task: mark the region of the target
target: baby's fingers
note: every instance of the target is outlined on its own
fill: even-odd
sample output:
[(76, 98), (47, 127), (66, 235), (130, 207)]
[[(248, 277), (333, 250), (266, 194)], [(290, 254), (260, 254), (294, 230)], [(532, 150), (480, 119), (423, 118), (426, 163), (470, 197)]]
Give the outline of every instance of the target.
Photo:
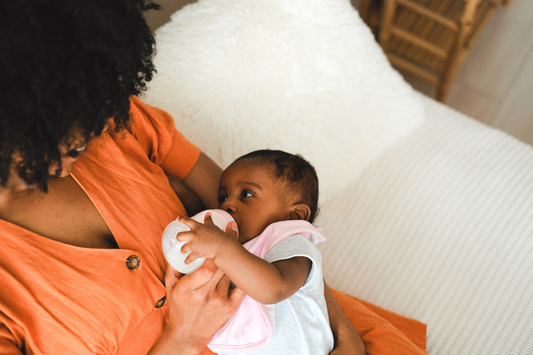
[(190, 253), (186, 258), (184, 261), (187, 265), (194, 261), (195, 259), (203, 257), (203, 255), (201, 255), (202, 251), (201, 244), (196, 243), (193, 241), (191, 242), (187, 242), (181, 246), (180, 252), (185, 255), (185, 254)]
[(198, 222), (191, 218), (186, 217), (182, 216), (179, 216), (177, 220), (190, 228), (191, 230), (201, 224), (201, 223)]
[[(192, 253), (188, 255), (184, 262), (187, 266), (195, 260), (199, 258), (199, 256), (194, 253)], [(186, 254), (186, 252), (183, 253)]]
[[(180, 232), (176, 235), (176, 239), (181, 242), (187, 242), (193, 239), (194, 239), (194, 234), (189, 231), (182, 231), (184, 232)], [(183, 250), (183, 247), (182, 248)]]
[(212, 218), (212, 214), (213, 213), (210, 212), (206, 213), (206, 214), (204, 218), (204, 224), (207, 225), (215, 225)]
[(233, 238), (238, 240), (238, 227), (236, 222), (235, 221), (231, 221), (226, 227), (225, 229), (225, 233), (229, 234)]

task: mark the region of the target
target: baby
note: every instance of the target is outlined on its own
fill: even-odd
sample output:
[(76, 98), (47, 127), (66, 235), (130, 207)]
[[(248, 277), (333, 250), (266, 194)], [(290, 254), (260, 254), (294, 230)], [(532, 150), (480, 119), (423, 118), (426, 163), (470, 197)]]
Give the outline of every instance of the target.
[(182, 248), (183, 253), (191, 252), (185, 263), (189, 263), (198, 258), (212, 258), (217, 266), (240, 288), (251, 298), (261, 304), (267, 305), (267, 313), (273, 318), (274, 338), (251, 354), (329, 354), (333, 348), (333, 338), (330, 327), (324, 295), (320, 253), (313, 244), (324, 239), (311, 224), (318, 213), (318, 179), (315, 169), (302, 157), (275, 150), (261, 150), (244, 155), (231, 164), (222, 174), (218, 192), (220, 207), (231, 215), (238, 225), (239, 235), (236, 240), (213, 225), (209, 213), (204, 224), (180, 216), (179, 221), (189, 226), (191, 231), (178, 233), (178, 240), (188, 242)]

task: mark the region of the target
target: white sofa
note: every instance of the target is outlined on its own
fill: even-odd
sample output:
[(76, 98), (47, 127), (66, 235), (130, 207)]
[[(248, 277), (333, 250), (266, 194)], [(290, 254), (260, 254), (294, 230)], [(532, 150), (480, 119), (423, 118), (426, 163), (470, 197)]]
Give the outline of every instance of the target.
[(390, 66), (356, 12), (346, 0), (202, 0), (179, 11), (156, 34), (159, 54), (156, 63), (158, 72), (144, 100), (175, 115), (178, 129), (224, 166), (239, 155), (250, 150), (268, 147), (300, 153), (316, 164), (321, 180), (321, 213), (318, 220), (328, 241), (319, 246), (323, 254), (325, 278), (331, 286), (384, 308), (427, 324), (427, 350), (429, 354), (533, 354), (533, 149), (502, 132), (486, 126), (412, 90)]

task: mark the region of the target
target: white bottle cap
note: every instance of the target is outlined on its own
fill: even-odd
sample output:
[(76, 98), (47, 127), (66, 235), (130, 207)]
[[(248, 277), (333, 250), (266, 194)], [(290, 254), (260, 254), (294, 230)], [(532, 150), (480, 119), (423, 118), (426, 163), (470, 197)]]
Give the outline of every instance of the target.
[[(176, 270), (184, 274), (188, 274), (193, 272), (203, 264), (205, 258), (198, 258), (189, 264), (185, 264), (185, 260), (190, 253), (185, 254), (181, 253), (181, 248), (187, 241), (178, 241), (176, 237), (178, 233), (190, 230), (190, 228), (177, 220), (175, 220), (168, 225), (163, 232), (162, 241), (162, 246), (165, 257), (171, 266)], [(204, 223), (205, 215), (209, 212), (211, 212), (213, 223), (222, 230), (225, 231), (227, 224), (234, 220), (226, 211), (216, 209), (202, 211), (191, 218), (200, 223)]]

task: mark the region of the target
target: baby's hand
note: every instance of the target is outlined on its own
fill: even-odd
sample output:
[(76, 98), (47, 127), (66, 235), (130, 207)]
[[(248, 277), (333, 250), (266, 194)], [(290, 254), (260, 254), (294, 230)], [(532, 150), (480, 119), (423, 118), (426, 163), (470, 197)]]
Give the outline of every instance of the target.
[(222, 250), (230, 244), (237, 243), (237, 227), (235, 222), (230, 222), (226, 228), (226, 232), (219, 229), (212, 221), (211, 213), (207, 213), (204, 220), (204, 224), (196, 222), (195, 220), (185, 217), (179, 217), (178, 221), (188, 226), (190, 231), (181, 232), (177, 234), (177, 241), (188, 241), (182, 246), (181, 251), (184, 254), (191, 252), (186, 259), (184, 263), (188, 264), (198, 258), (214, 258), (219, 255), (223, 254)]

